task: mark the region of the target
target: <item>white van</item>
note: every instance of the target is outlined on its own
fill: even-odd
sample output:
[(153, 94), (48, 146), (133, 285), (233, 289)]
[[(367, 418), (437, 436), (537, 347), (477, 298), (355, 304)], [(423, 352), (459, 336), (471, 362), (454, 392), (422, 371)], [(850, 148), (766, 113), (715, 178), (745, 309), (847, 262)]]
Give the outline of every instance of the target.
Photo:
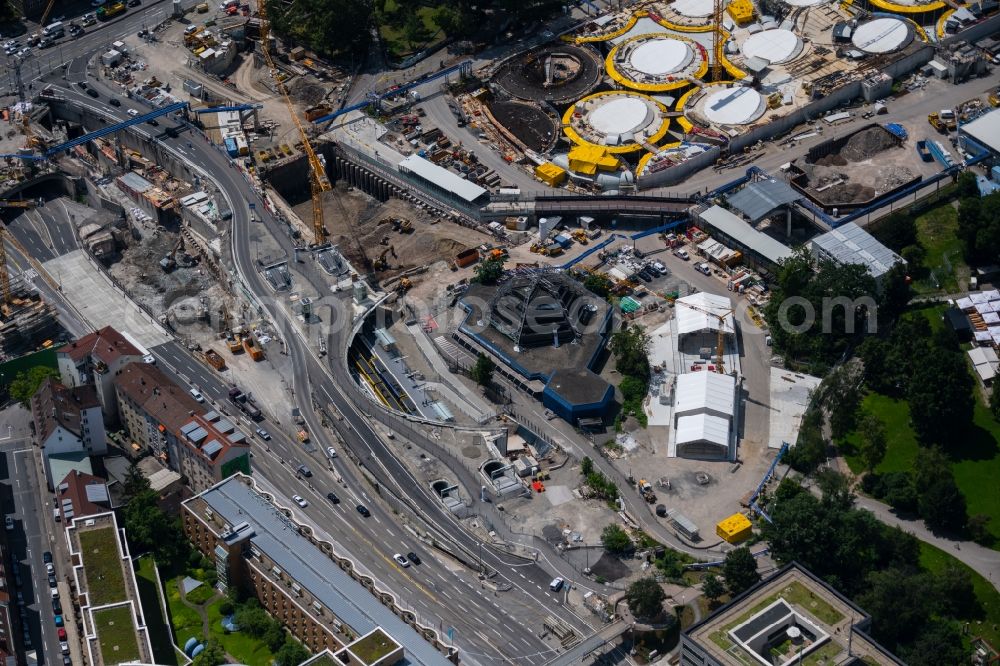
[(552, 592), (559, 592), (564, 584), (564, 579), (561, 577), (557, 577), (552, 580), (549, 587)]
[(51, 23), (43, 28), (43, 35), (47, 37), (62, 37), (65, 33), (65, 28), (62, 22), (57, 21), (52, 23)]
[(190, 395), (198, 402), (203, 403), (204, 401), (204, 396), (196, 389), (193, 388), (189, 390)]

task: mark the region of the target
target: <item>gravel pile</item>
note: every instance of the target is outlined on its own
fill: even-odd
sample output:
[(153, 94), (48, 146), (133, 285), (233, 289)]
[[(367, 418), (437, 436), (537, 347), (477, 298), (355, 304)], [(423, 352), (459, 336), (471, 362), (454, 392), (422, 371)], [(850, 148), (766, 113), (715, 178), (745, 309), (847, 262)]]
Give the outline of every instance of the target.
[(882, 127), (872, 127), (856, 134), (849, 139), (840, 151), (839, 155), (849, 162), (859, 162), (867, 160), (886, 150), (896, 147), (898, 143), (897, 139)]

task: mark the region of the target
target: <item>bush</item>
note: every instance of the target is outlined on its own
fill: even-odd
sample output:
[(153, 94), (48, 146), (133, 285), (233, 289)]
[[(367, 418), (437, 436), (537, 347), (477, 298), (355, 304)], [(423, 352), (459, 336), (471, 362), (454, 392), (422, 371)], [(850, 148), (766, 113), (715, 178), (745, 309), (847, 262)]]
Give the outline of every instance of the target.
[(633, 547), (631, 540), (626, 532), (619, 526), (615, 524), (609, 524), (603, 530), (601, 536), (601, 541), (603, 546), (606, 551), (613, 554), (620, 555), (630, 551)]
[(222, 601), (219, 605), (219, 610), (220, 614), (224, 616), (228, 616), (232, 615), (235, 611), (235, 606), (232, 601), (228, 600)]

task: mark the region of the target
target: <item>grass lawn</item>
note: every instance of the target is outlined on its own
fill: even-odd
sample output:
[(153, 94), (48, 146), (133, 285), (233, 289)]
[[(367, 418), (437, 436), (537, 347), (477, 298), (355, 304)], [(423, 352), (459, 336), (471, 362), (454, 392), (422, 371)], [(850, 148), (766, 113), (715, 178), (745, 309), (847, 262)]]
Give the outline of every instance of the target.
[(402, 27), (390, 25), (386, 18), (398, 9), (395, 0), (386, 0), (385, 5), (384, 16), (379, 16), (379, 32), (390, 55), (397, 57), (404, 57), (419, 51), (425, 46), (444, 36), (440, 28), (433, 20), (434, 8), (429, 6), (422, 6), (417, 10), (417, 14), (420, 18), (429, 37), (427, 41), (413, 42), (408, 40)]
[(179, 582), (177, 578), (166, 581), (165, 586), (171, 622), (173, 627), (176, 640), (179, 645), (183, 646), (187, 639), (193, 636), (204, 638), (202, 634), (202, 620), (196, 611), (188, 607), (182, 602), (178, 586)]
[[(996, 481), (1000, 476), (1000, 427), (977, 392), (973, 430), (969, 435), (954, 443), (947, 451), (952, 457), (952, 470), (958, 485), (965, 497), (969, 516), (984, 514), (990, 516), (989, 530), (997, 539), (1000, 548), (1000, 488)], [(867, 394), (862, 403), (862, 410), (877, 415), (884, 423), (888, 441), (887, 453), (883, 461), (875, 470), (880, 473), (912, 470), (920, 449), (909, 421), (909, 407), (906, 402), (877, 394)], [(864, 466), (856, 454), (848, 453), (844, 456), (853, 472), (860, 473)], [(851, 433), (846, 439), (847, 449), (856, 448), (859, 439), (857, 433)]]
[(164, 615), (158, 589), (156, 585), (156, 576), (154, 568), (154, 559), (150, 556), (145, 556), (138, 559), (135, 566), (137, 580), (143, 611), (151, 641), (155, 662), (164, 666), (174, 666), (178, 664), (175, 647), (172, 643), (170, 634), (168, 630), (167, 619)]
[(210, 599), (217, 594), (217, 591), (212, 587), (204, 583), (188, 593), (186, 597), (188, 601), (196, 605), (201, 605), (205, 603)]
[(140, 655), (135, 626), (133, 621), (131, 604), (99, 610), (92, 613), (104, 663), (119, 663), (140, 660)]
[(924, 266), (929, 275), (914, 282), (913, 287), (918, 294), (939, 292), (954, 293), (958, 290), (958, 277), (964, 278), (967, 268), (962, 255), (961, 243), (957, 237), (957, 210), (949, 201), (928, 210), (916, 218), (916, 223), (919, 241), (926, 250)]
[(239, 632), (226, 634), (221, 624), (222, 616), (219, 609), (224, 599), (220, 599), (208, 606), (207, 611), (211, 636), (217, 640), (228, 654), (235, 658), (237, 662), (251, 666), (270, 666), (273, 660), (273, 655), (263, 642)]
[(942, 570), (949, 564), (965, 569), (970, 575), (974, 588), (975, 594), (983, 610), (983, 616), (974, 618), (959, 618), (970, 623), (969, 639), (979, 636), (985, 637), (993, 646), (1000, 644), (1000, 592), (986, 579), (948, 553), (924, 542), (920, 542), (920, 562), (923, 567), (932, 572), (938, 572)]
[(358, 641), (350, 648), (353, 653), (359, 657), (366, 663), (372, 663), (384, 657), (394, 650), (398, 646), (395, 642), (390, 640), (382, 631), (378, 630), (373, 633)]
[(88, 529), (78, 532), (82, 559), (85, 571), (90, 604), (96, 606), (127, 600), (127, 595), (117, 533), (111, 526), (94, 529)]

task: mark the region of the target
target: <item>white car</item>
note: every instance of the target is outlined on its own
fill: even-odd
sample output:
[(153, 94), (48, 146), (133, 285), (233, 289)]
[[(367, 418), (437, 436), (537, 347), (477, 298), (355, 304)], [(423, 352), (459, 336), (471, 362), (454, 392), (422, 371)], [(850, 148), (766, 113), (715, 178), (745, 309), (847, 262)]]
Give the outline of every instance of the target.
[(667, 270), (665, 265), (661, 261), (656, 261), (652, 264), (652, 268), (662, 276), (667, 274)]
[(59, 592), (58, 588), (50, 588), (51, 598), (54, 599), (58, 599), (60, 595)]
[(298, 495), (293, 495), (292, 498), (295, 503), (302, 508), (306, 508), (308, 506), (308, 502), (302, 497)]
[(328, 447), (326, 451), (329, 458), (336, 458), (337, 454), (334, 448), (332, 447)]
[(205, 402), (204, 396), (196, 389), (193, 388), (189, 390), (190, 395), (198, 402), (201, 403)]
[(62, 654), (66, 655), (70, 654), (70, 650), (69, 646), (67, 642), (60, 642), (60, 650)]
[(51, 563), (47, 563), (46, 566), (46, 570), (48, 574), (54, 574), (55, 570), (54, 569), (54, 565)]
[(397, 553), (393, 555), (393, 560), (403, 568), (409, 568), (410, 564), (406, 557), (401, 554)]
[(674, 255), (686, 261), (689, 260), (690, 256), (688, 252), (683, 249), (678, 249), (674, 251)]
[(136, 109), (129, 108), (127, 111), (128, 115), (135, 117), (139, 115), (138, 111), (134, 110)]
[(14, 531), (14, 519), (9, 515), (5, 517), (5, 527), (7, 531)]

